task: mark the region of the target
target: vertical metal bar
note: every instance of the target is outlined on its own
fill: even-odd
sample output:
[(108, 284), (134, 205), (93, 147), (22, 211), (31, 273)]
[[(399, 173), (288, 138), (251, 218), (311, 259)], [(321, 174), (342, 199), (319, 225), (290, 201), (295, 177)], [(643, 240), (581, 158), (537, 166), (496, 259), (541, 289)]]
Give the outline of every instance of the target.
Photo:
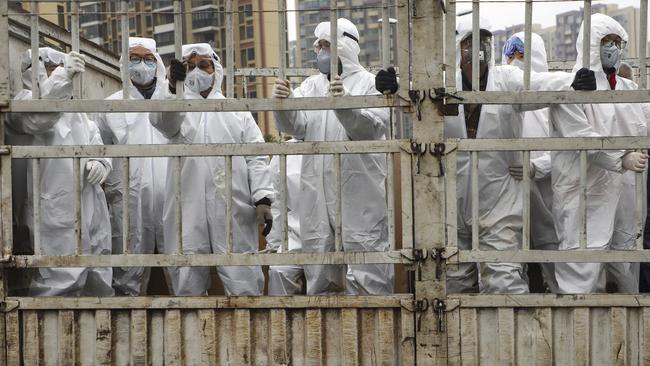
[(480, 7), (479, 0), (473, 0), (472, 7), (472, 90), (477, 92), (480, 88), (479, 78), (480, 68), (479, 56), (480, 46)]
[(335, 251), (340, 252), (342, 249), (342, 223), (341, 200), (341, 155), (335, 153), (334, 160), (336, 199), (335, 239)]
[(589, 68), (590, 64), (590, 42), (591, 20), (591, 0), (584, 0), (583, 26), (583, 67)]
[[(182, 2), (179, 0), (174, 0), (173, 7), (174, 5), (174, 45), (175, 57), (178, 61), (182, 59), (182, 39), (183, 35), (182, 18)], [(184, 99), (184, 83), (181, 81), (176, 81), (176, 99)]]
[(130, 99), (130, 94), (129, 89), (130, 79), (128, 71), (129, 47), (129, 29), (128, 6), (128, 1), (123, 0), (120, 2), (121, 6), (120, 24), (121, 34), (121, 46), (122, 44), (121, 51), (122, 55), (121, 62), (121, 75), (122, 83), (123, 99)]
[(530, 203), (530, 189), (531, 185), (530, 170), (530, 151), (523, 151), (522, 154), (523, 176), (522, 192), (523, 198), (523, 208), (522, 213), (523, 219), (522, 246), (524, 250), (530, 250), (530, 220), (531, 216)]
[(387, 206), (388, 226), (388, 230), (389, 244), (390, 250), (395, 250), (396, 246), (395, 233), (395, 216), (394, 187), (394, 178), (395, 174), (394, 163), (394, 159), (395, 155), (391, 153), (386, 155), (387, 159), (387, 163), (388, 171), (386, 188), (387, 186)]
[(398, 21), (397, 26), (397, 31), (398, 35), (396, 39), (396, 47), (398, 51), (397, 60), (398, 61), (400, 77), (404, 82), (399, 83), (400, 94), (406, 97), (407, 93), (405, 91), (410, 90), (412, 81), (411, 74), (412, 74), (411, 65), (411, 52), (412, 45), (411, 28), (410, 15), (411, 9), (410, 2), (406, 0), (395, 0), (398, 3), (397, 12)]
[(457, 61), (456, 38), (456, 0), (446, 0), (446, 6), (447, 12), (445, 18), (445, 69), (446, 89), (452, 93), (456, 91), (456, 73)]
[(382, 11), (381, 15), (382, 19), (381, 30), (381, 42), (382, 48), (381, 50), (382, 64), (384, 68), (391, 66), (390, 61), (391, 63), (390, 54), (391, 56), (390, 43), (390, 29), (391, 25), (389, 15), (389, 0), (382, 0)]
[(525, 9), (525, 30), (524, 41), (525, 47), (524, 56), (525, 54), (524, 63), (524, 89), (529, 91), (530, 87), (530, 82), (532, 59), (531, 55), (532, 41), (532, 24), (533, 8), (533, 4), (532, 0), (526, 0)]
[(644, 231), (646, 215), (646, 209), (645, 205), (647, 204), (645, 188), (644, 180), (644, 173), (633, 173), (635, 176), (635, 204), (636, 202), (635, 212), (637, 233), (636, 242), (636, 246), (638, 250), (644, 250), (643, 242), (644, 244)]
[(639, 82), (639, 88), (644, 90), (647, 86), (647, 37), (648, 15), (648, 0), (640, 0), (640, 22), (639, 45), (639, 67), (640, 71)]
[(580, 220), (579, 237), (579, 243), (580, 249), (585, 249), (587, 246), (587, 223), (586, 210), (587, 188), (587, 151), (583, 150), (580, 153), (580, 186), (579, 209)]
[(472, 250), (479, 250), (479, 196), (478, 173), (479, 164), (478, 163), (478, 152), (472, 150), (471, 155), (471, 199), (472, 231)]
[(176, 237), (176, 254), (183, 254), (183, 235), (182, 230), (183, 226), (182, 217), (182, 181), (181, 177), (182, 163), (181, 157), (173, 157), (173, 168), (175, 191), (174, 204), (175, 202), (175, 219), (176, 231), (175, 229)]
[(234, 49), (233, 26), (233, 0), (226, 0), (226, 95), (229, 99), (234, 97)]
[(123, 254), (130, 254), (130, 242), (129, 238), (130, 236), (129, 232), (130, 228), (129, 206), (130, 200), (130, 158), (127, 157), (122, 160), (122, 207), (122, 228)]
[(413, 160), (410, 154), (402, 150), (399, 154), (400, 156), (400, 176), (401, 180), (400, 184), (401, 190), (401, 213), (402, 235), (402, 248), (413, 248), (413, 238), (414, 234), (413, 227), (413, 213), (414, 209), (413, 200), (413, 166)]
[[(0, 100), (7, 100), (11, 97), (10, 88), (10, 81), (9, 77), (10, 73), (9, 35), (8, 10), (8, 1), (0, 1)], [(0, 143), (4, 143), (4, 123), (0, 123)]]
[(278, 78), (282, 80), (286, 80), (286, 76), (285, 69), (286, 71), (287, 49), (287, 23), (286, 0), (278, 0), (278, 26), (279, 48), (280, 55), (279, 62)]
[(338, 19), (337, 4), (338, 0), (330, 0), (330, 48), (331, 62), (330, 66), (331, 80), (334, 80), (334, 76), (338, 74), (338, 33)]
[[(280, 158), (280, 189), (281, 203), (282, 229), (282, 239), (281, 243), (282, 247), (282, 252), (288, 252), (288, 236), (289, 232), (288, 221), (288, 210), (287, 205), (288, 201), (287, 182), (287, 156), (283, 154), (279, 156)], [(296, 194), (295, 192), (291, 194)]]
[(248, 76), (244, 75), (241, 76), (242, 80), (243, 96), (244, 98), (248, 98)]
[(457, 149), (448, 145), (449, 153), (445, 154), (446, 172), (446, 198), (447, 220), (447, 238), (446, 242), (448, 247), (454, 248), (458, 248), (458, 224), (457, 201)]
[(233, 253), (233, 244), (232, 221), (232, 160), (233, 156), (225, 156), (225, 162), (226, 198), (226, 230), (227, 250), (227, 254)]
[(12, 176), (11, 171), (12, 159), (10, 155), (0, 155), (1, 181), (1, 192), (2, 198), (0, 208), (2, 215), (2, 236), (3, 258), (7, 258), (12, 255), (13, 247), (12, 202)]
[(38, 256), (42, 254), (41, 247), (41, 231), (40, 202), (40, 159), (33, 159), (31, 163), (32, 163), (32, 197), (33, 221), (34, 254)]
[(81, 206), (81, 183), (82, 177), (80, 163), (81, 165), (81, 158), (73, 158), (73, 166), (74, 206), (75, 210), (74, 215), (75, 248), (75, 255), (82, 255), (82, 236), (81, 227), (82, 223)]
[(32, 99), (40, 99), (40, 89), (38, 81), (39, 79), (39, 39), (39, 3), (35, 1), (31, 2), (30, 34), (32, 63), (31, 64), (32, 97)]
[[(79, 4), (78, 0), (73, 0), (71, 3), (71, 51), (79, 53), (80, 51), (79, 28)], [(82, 89), (82, 73), (76, 73), (73, 77), (73, 95), (74, 99), (81, 99), (83, 90)]]

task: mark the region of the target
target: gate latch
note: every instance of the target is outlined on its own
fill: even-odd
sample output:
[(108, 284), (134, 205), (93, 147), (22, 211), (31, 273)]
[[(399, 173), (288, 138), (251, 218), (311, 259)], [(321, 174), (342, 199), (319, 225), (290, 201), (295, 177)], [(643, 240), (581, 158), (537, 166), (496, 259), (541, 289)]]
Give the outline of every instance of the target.
[(445, 302), (436, 298), (436, 299), (433, 300), (433, 309), (436, 313), (437, 325), (438, 332), (442, 333), (443, 332), (445, 331), (445, 327), (444, 318), (445, 314), (446, 306)]
[(442, 270), (442, 261), (446, 259), (445, 258), (444, 254), (445, 250), (444, 248), (434, 248), (433, 250), (432, 257), (435, 261), (436, 262), (435, 269), (435, 275), (437, 281), (438, 279), (439, 281)]
[(417, 325), (417, 329), (418, 333), (421, 329), (421, 326), (422, 318), (429, 307), (429, 303), (428, 299), (424, 298), (422, 299), (418, 299), (414, 301), (414, 310), (417, 314), (418, 312)]
[(418, 280), (420, 281), (422, 280), (421, 273), (421, 267), (423, 262), (427, 259), (428, 253), (426, 249), (422, 248), (415, 248), (417, 249), (413, 249), (413, 258), (414, 262), (416, 262), (417, 266)]

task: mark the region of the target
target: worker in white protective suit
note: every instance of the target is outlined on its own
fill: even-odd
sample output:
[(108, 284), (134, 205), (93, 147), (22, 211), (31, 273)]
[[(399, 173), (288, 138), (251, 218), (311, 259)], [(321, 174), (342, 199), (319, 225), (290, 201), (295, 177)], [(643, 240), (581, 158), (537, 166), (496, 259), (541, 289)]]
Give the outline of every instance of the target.
[[(33, 176), (30, 163), (27, 169), (27, 197), (25, 201), (25, 221), (31, 233), (32, 244), (35, 230), (40, 230), (40, 245), (42, 255), (75, 255), (75, 204), (72, 159), (40, 159), (40, 197), (34, 197), (31, 189)], [(110, 223), (106, 201), (101, 186), (111, 170), (111, 159), (91, 158), (81, 160), (81, 230), (82, 254), (99, 255), (111, 255)], [(83, 113), (11, 113), (6, 123), (13, 132), (30, 136), (30, 145), (41, 146), (74, 145), (101, 145), (102, 141), (96, 125)], [(111, 287), (112, 268), (40, 268), (33, 273), (29, 287), (30, 296), (110, 296), (114, 293)], [(40, 48), (39, 86), (42, 99), (70, 99), (72, 95), (72, 77), (86, 69), (83, 56), (73, 51), (67, 55), (49, 48)], [(31, 84), (31, 52), (27, 51), (22, 58), (21, 66), (24, 89), (17, 94), (15, 100), (28, 100), (32, 99)], [(40, 200), (40, 229), (33, 226), (33, 199)]]
[[(343, 154), (341, 158), (342, 247), (344, 251), (385, 251), (389, 249), (387, 209), (385, 185), (386, 173), (386, 154)], [(330, 95), (337, 99), (350, 95), (372, 95), (379, 94), (374, 86), (374, 75), (366, 71), (359, 63), (358, 56), (360, 51), (358, 30), (349, 20), (341, 18), (338, 22), (337, 46), (339, 59), (339, 70), (330, 70), (330, 22), (322, 22), (315, 29), (316, 40), (314, 44), (320, 73), (304, 80), (298, 88), (291, 90), (288, 81), (278, 79), (274, 85), (273, 96), (279, 98), (323, 97)], [(301, 236), (304, 252), (329, 252), (335, 250), (336, 191), (335, 186), (334, 157), (330, 155), (303, 156), (300, 201), (300, 220)], [(354, 110), (276, 111), (274, 115), (278, 130), (305, 141), (330, 141), (381, 140), (385, 138), (389, 116), (387, 109), (358, 109)], [(348, 265), (344, 283), (341, 266), (305, 265), (304, 269), (308, 295), (341, 293), (344, 289), (347, 294), (361, 295), (393, 293), (394, 266), (388, 264)]]
[[(156, 247), (160, 253), (164, 252), (163, 245), (163, 206), (165, 198), (165, 180), (167, 176), (167, 158), (131, 158), (129, 168), (129, 254), (153, 254)], [(137, 100), (162, 99), (166, 96), (168, 87), (163, 62), (156, 50), (155, 40), (148, 38), (129, 37), (128, 69), (130, 78), (128, 99)], [(149, 122), (149, 113), (145, 112), (136, 113), (99, 113), (95, 118), (105, 144), (165, 144), (168, 140)], [(113, 253), (123, 253), (123, 230), (122, 226), (123, 208), (122, 163), (116, 160), (112, 171), (108, 178), (104, 187), (111, 217)], [(113, 285), (117, 294), (137, 296), (146, 294), (150, 271), (150, 268), (132, 267), (116, 267), (113, 274)], [(110, 100), (124, 99), (122, 89), (106, 98)]]
[[(588, 171), (587, 224), (587, 247), (595, 249), (634, 249), (637, 230), (635, 216), (636, 199), (643, 199), (635, 196), (635, 172), (629, 171), (622, 174), (614, 174), (600, 169), (593, 171)], [(591, 20), (590, 55), (590, 68), (595, 72), (598, 90), (630, 90), (638, 88), (634, 82), (620, 77), (616, 74), (628, 37), (626, 32), (620, 24), (610, 17), (602, 14), (593, 14)], [(558, 263), (555, 268), (560, 293), (592, 293), (605, 291), (604, 277), (611, 282), (619, 292), (632, 293), (638, 292), (638, 263), (618, 263), (614, 264), (592, 263)], [(587, 104), (583, 106), (585, 114), (595, 131), (605, 136), (646, 136), (646, 120), (641, 104), (623, 103), (613, 104)], [(561, 249), (579, 249), (579, 215), (576, 214), (571, 221), (565, 215), (556, 215), (556, 225), (562, 236)], [(554, 175), (554, 212), (557, 208), (564, 214), (578, 209), (578, 200), (577, 195), (570, 200), (568, 196), (571, 192), (566, 189), (566, 184), (557, 180)], [(641, 171), (646, 167), (647, 155), (635, 152), (627, 152), (623, 159), (633, 162), (625, 166), (628, 170)], [(581, 29), (576, 46), (577, 52), (576, 68), (583, 63), (583, 38)], [(568, 167), (563, 166), (562, 170), (568, 175)], [(572, 171), (580, 171), (576, 165)]]
[[(494, 151), (479, 154), (479, 237), (480, 249), (515, 250), (521, 246), (523, 193), (521, 183), (517, 180), (523, 178), (519, 153)], [(445, 138), (516, 138), (522, 136), (523, 108), (506, 105), (465, 105), (459, 111), (459, 116), (445, 116)], [(523, 71), (510, 65), (494, 67), (491, 35), (484, 19), (480, 21), (480, 91), (523, 91)], [(480, 288), (481, 292), (520, 293), (529, 292), (523, 265), (508, 263), (491, 263), (481, 265), (481, 279)], [(464, 250), (471, 249), (471, 175), (469, 153), (458, 153), (457, 165), (458, 248)], [(557, 72), (531, 74), (530, 90), (593, 90), (597, 87), (593, 72), (583, 68), (574, 74)], [(591, 128), (580, 106), (559, 104), (549, 107), (549, 121), (554, 125), (556, 136), (578, 137), (599, 136)], [(471, 18), (465, 17), (458, 22), (457, 31), (458, 62), (457, 83), (465, 90), (471, 89)], [(458, 269), (448, 271), (447, 291), (452, 293), (476, 291), (478, 279), (476, 265), (463, 262)], [(594, 152), (589, 154), (596, 163), (616, 171), (622, 171), (623, 153)], [(379, 91), (396, 91), (396, 75), (383, 69), (376, 77)], [(626, 166), (633, 166), (632, 159), (628, 159)]]
[[(532, 248), (542, 250), (557, 250), (559, 245), (559, 239), (554, 226), (552, 211), (552, 204), (553, 196), (551, 184), (551, 158), (550, 151), (530, 151), (530, 173), (532, 178), (530, 196), (530, 236)], [(523, 120), (522, 137), (529, 138), (543, 138), (550, 137), (548, 108), (524, 112)], [(523, 71), (525, 54), (524, 33), (520, 32), (515, 34), (508, 39), (504, 46), (502, 58), (502, 63), (516, 66)], [(534, 73), (548, 72), (547, 57), (543, 39), (537, 33), (531, 33), (531, 68)], [(554, 263), (540, 263), (545, 288), (551, 292), (557, 292), (557, 282), (555, 278)], [(511, 166), (512, 177), (522, 176), (523, 171)]]
[[(289, 253), (301, 252), (302, 246), (300, 232), (300, 222), (299, 211), (300, 201), (299, 197), (301, 176), (302, 155), (288, 155), (286, 159), (286, 173), (287, 235), (288, 240), (287, 245)], [(304, 294), (304, 278), (303, 265), (278, 265), (269, 267), (269, 296), (283, 296)], [(275, 224), (266, 238), (268, 251), (275, 252), (282, 252), (284, 217), (282, 213), (283, 196), (281, 194), (282, 177), (280, 173), (280, 156), (275, 156), (271, 159), (270, 170), (274, 177), (275, 200), (272, 207), (273, 220)], [(292, 139), (287, 142), (300, 142), (296, 139)]]
[[(185, 254), (226, 253), (226, 182), (225, 159), (220, 157), (188, 157), (181, 160), (181, 184), (183, 249)], [(265, 230), (270, 230), (272, 222), (271, 205), (274, 197), (272, 179), (268, 169), (268, 158), (264, 156), (234, 156), (232, 160), (232, 227), (233, 249), (235, 253), (256, 253), (258, 249), (258, 228), (256, 223), (266, 223)], [(263, 143), (262, 133), (249, 112), (170, 112), (172, 113), (151, 113), (151, 122), (171, 143), (184, 144), (208, 144)], [(184, 80), (186, 99), (225, 99), (220, 90), (223, 77), (223, 70), (218, 57), (207, 43), (182, 45), (182, 61), (172, 59), (170, 67), (169, 90), (175, 92), (175, 82)], [(227, 296), (261, 295), (264, 287), (264, 276), (259, 266), (219, 266), (217, 270)], [(170, 274), (173, 290), (176, 295), (205, 295), (210, 285), (209, 267), (181, 267), (171, 269)], [(163, 219), (164, 224), (165, 252), (171, 254), (176, 252), (175, 211), (175, 190), (173, 174), (168, 174), (167, 191)], [(167, 93), (167, 98), (176, 98), (171, 93)]]

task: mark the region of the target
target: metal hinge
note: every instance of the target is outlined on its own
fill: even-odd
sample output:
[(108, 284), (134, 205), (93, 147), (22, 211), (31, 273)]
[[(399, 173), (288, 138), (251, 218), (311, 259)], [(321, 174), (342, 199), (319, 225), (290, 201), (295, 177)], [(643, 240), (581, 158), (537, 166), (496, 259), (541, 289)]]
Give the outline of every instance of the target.
[(433, 300), (433, 310), (435, 311), (437, 323), (437, 329), (439, 333), (441, 333), (445, 331), (445, 325), (444, 321), (445, 317), (446, 304), (444, 300), (441, 300), (437, 298)]
[(447, 103), (447, 99), (451, 98), (459, 101), (463, 101), (464, 99), (456, 95), (447, 92), (445, 88), (435, 88), (429, 90), (429, 97), (432, 102), (437, 105), (443, 116), (459, 116), (459, 105), (454, 103), (454, 104)]
[(11, 147), (7, 145), (2, 145), (4, 146), (0, 146), (0, 155), (10, 155), (11, 153)]
[(0, 301), (0, 312), (10, 312), (18, 308), (19, 306), (19, 302), (15, 300), (11, 300), (7, 301)]

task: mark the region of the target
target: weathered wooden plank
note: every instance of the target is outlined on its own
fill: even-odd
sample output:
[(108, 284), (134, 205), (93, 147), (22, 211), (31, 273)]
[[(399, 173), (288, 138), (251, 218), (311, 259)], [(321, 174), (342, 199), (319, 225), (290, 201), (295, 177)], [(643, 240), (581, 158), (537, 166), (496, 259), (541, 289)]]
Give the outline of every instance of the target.
[(339, 309), (324, 309), (322, 312), (322, 335), (323, 339), (321, 343), (323, 348), (323, 364), (329, 366), (333, 366), (341, 364), (342, 346), (342, 321)]
[(515, 341), (514, 337), (515, 331), (515, 327), (514, 310), (511, 308), (500, 308), (497, 310), (498, 320), (498, 329), (499, 351), (499, 365), (515, 365)]
[(378, 364), (383, 365), (392, 365), (396, 364), (396, 355), (394, 351), (395, 347), (394, 328), (394, 318), (393, 309), (378, 309), (377, 311), (378, 327), (377, 325), (378, 354), (380, 358)]
[(14, 310), (5, 314), (6, 334), (6, 345), (7, 355), (6, 364), (9, 366), (20, 366), (20, 335), (19, 310)]
[(400, 309), (400, 321), (401, 325), (400, 334), (400, 343), (399, 352), (401, 361), (400, 363), (404, 365), (415, 365), (415, 340), (414, 313), (404, 308)]
[(358, 348), (359, 348), (360, 365), (374, 365), (378, 364), (378, 354), (376, 338), (377, 338), (377, 322), (376, 311), (373, 309), (359, 309), (359, 334), (360, 332)]
[(39, 338), (39, 321), (38, 312), (34, 311), (25, 311), (23, 314), (23, 340), (22, 349), (25, 365), (40, 365)]
[(590, 313), (591, 331), (591, 360), (593, 364), (607, 365), (611, 365), (612, 359), (611, 336), (610, 337), (611, 327), (610, 309), (605, 307), (600, 308), (593, 308)]
[(111, 353), (111, 340), (112, 336), (111, 323), (111, 312), (108, 310), (97, 310), (95, 313), (96, 328), (95, 353), (95, 365), (111, 365), (112, 354)]
[(305, 360), (307, 365), (322, 365), (323, 361), (322, 332), (322, 311), (318, 309), (307, 309), (305, 315), (306, 351)]
[(589, 316), (590, 312), (588, 308), (580, 307), (574, 309), (573, 316), (573, 337), (575, 349), (575, 359), (576, 365), (583, 365), (585, 366), (590, 365), (590, 323)]
[(58, 332), (60, 349), (58, 353), (60, 365), (67, 364), (75, 364), (75, 343), (74, 324), (75, 316), (73, 310), (64, 310), (58, 312), (58, 324), (59, 330)]
[(182, 360), (181, 322), (181, 315), (180, 310), (168, 310), (165, 312), (164, 325), (164, 359), (165, 365), (181, 365)]
[(185, 365), (198, 365), (201, 360), (201, 344), (203, 340), (200, 336), (200, 325), (197, 311), (193, 310), (183, 310), (181, 313), (181, 321), (182, 363)]
[(290, 360), (293, 364), (300, 365), (306, 364), (306, 347), (307, 343), (306, 336), (306, 311), (301, 309), (296, 310), (291, 310), (290, 315), (289, 313), (291, 324), (290, 333), (291, 339), (290, 343), (291, 345)]
[(58, 314), (56, 311), (45, 311), (40, 313), (40, 319), (41, 327), (39, 337), (39, 341), (42, 345), (41, 363), (46, 366), (59, 364), (59, 349), (63, 346), (59, 337)]
[(530, 361), (535, 359), (535, 340), (539, 333), (538, 323), (534, 319), (534, 309), (518, 308), (515, 313), (515, 325), (516, 323), (514, 338), (515, 338), (516, 360), (516, 365), (529, 364), (535, 364)]
[(642, 365), (650, 365), (650, 308), (646, 307), (642, 309), (642, 328), (641, 332), (642, 334), (640, 350), (642, 355)]
[(150, 331), (150, 335), (148, 338), (148, 357), (152, 365), (160, 365), (164, 364), (165, 356), (164, 354), (165, 350), (165, 318), (164, 311), (152, 311), (150, 314), (150, 323), (149, 327)]
[(92, 311), (81, 310), (76, 315), (76, 320), (74, 325), (75, 343), (78, 345), (75, 350), (77, 365), (92, 365), (95, 361), (95, 348), (96, 328), (94, 312)]
[[(498, 322), (498, 316), (497, 309), (480, 309), (477, 311), (478, 315), (478, 346), (480, 362), (489, 365), (498, 365), (500, 357), (499, 352), (494, 352), (499, 349)], [(497, 334), (495, 334), (495, 330), (497, 330)]]
[(127, 365), (131, 364), (131, 350), (130, 346), (131, 320), (129, 312), (120, 310), (113, 313), (111, 317), (113, 335), (112, 333), (111, 339), (113, 354), (113, 365), (118, 366)]
[(628, 365), (627, 348), (627, 312), (626, 308), (618, 307), (614, 307), (610, 309), (611, 334), (611, 345), (612, 365)]
[(359, 346), (359, 339), (358, 334), (359, 328), (358, 313), (358, 309), (341, 309), (341, 332), (342, 350), (341, 359), (342, 363), (349, 365), (355, 365), (359, 363), (359, 356), (358, 352)]
[(269, 335), (270, 331), (269, 324), (269, 310), (265, 309), (266, 310), (251, 310), (250, 314), (251, 354), (251, 359), (250, 363), (256, 365), (269, 365), (271, 362), (269, 343)]
[(270, 309), (269, 319), (270, 323), (270, 340), (271, 360), (272, 364), (288, 364), (289, 356), (287, 345), (288, 345), (287, 330), (288, 327), (287, 322), (287, 310), (283, 309)]
[(574, 355), (572, 313), (572, 309), (558, 308), (560, 309), (553, 309), (552, 338), (553, 342), (553, 352), (554, 362), (561, 365), (574, 364)]
[(239, 365), (246, 365), (251, 364), (251, 321), (250, 310), (241, 309), (234, 310), (235, 352), (236, 363)]
[(641, 309), (635, 308), (627, 308), (627, 347), (626, 351), (628, 355), (628, 364), (632, 366), (642, 365), (641, 339), (642, 338), (641, 327)]
[(218, 342), (217, 353), (218, 364), (227, 365), (233, 365), (237, 363), (236, 356), (235, 339), (231, 338), (233, 334), (235, 334), (234, 310), (219, 310), (215, 312), (217, 321), (215, 326), (218, 331), (217, 340)]
[(147, 360), (148, 334), (147, 327), (147, 310), (132, 310), (130, 313), (130, 347), (131, 365), (147, 365)]
[(215, 332), (215, 311), (211, 309), (200, 309), (198, 313), (200, 325), (201, 343), (201, 365), (215, 365), (217, 362), (216, 353)]
[(461, 366), (461, 349), (460, 326), (460, 308), (457, 300), (450, 300), (447, 304), (448, 311), (446, 317), (448, 340), (448, 360), (447, 365), (452, 366)]
[(461, 336), (460, 334), (461, 342), (461, 360), (462, 365), (474, 365), (478, 364), (479, 356), (478, 345), (479, 347), (478, 338), (478, 328), (477, 309), (466, 309), (462, 308), (460, 311)]
[(553, 364), (554, 361), (553, 356), (553, 349), (552, 347), (553, 343), (552, 339), (553, 331), (553, 325), (552, 308), (541, 308), (535, 309), (535, 313), (534, 317), (538, 325), (539, 331), (536, 338), (535, 345), (535, 364), (540, 366), (545, 365)]

